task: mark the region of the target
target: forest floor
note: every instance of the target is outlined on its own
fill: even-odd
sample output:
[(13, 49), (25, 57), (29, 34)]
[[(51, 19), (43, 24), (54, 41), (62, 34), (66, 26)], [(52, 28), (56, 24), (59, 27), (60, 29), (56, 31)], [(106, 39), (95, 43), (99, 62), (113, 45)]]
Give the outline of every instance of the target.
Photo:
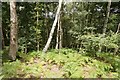
[(119, 66), (120, 56), (114, 56), (110, 54), (105, 53), (103, 54), (97, 54), (97, 56), (95, 57), (91, 56), (87, 56), (87, 54), (81, 54), (78, 52), (74, 50), (70, 49), (61, 49), (63, 50), (55, 51), (57, 50), (52, 50), (48, 52), (46, 53), (48, 54), (44, 54), (41, 52), (32, 52), (27, 54), (21, 53), (17, 53), (19, 54), (19, 58), (15, 61), (3, 60), (3, 70), (2, 77), (5, 78), (10, 78), (14, 77), (19, 78), (118, 78), (119, 70)]

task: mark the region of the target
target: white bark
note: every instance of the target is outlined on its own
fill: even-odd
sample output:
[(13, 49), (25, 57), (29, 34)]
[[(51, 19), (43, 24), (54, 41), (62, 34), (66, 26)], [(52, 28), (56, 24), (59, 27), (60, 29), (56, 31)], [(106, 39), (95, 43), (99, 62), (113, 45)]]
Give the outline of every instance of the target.
[(43, 50), (44, 53), (47, 51), (50, 45), (53, 35), (55, 29), (58, 19), (59, 13), (60, 15), (60, 11), (62, 4), (62, 0), (59, 0), (59, 4), (58, 7), (55, 18), (54, 22), (52, 26), (52, 28), (50, 32), (48, 40)]

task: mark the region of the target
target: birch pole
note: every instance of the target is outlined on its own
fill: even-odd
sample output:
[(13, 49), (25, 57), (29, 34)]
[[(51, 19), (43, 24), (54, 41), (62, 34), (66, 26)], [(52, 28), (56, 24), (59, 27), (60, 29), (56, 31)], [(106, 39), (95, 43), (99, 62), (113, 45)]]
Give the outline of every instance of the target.
[(44, 53), (47, 51), (50, 45), (53, 35), (55, 29), (58, 19), (59, 13), (60, 15), (60, 11), (62, 4), (62, 0), (59, 0), (59, 3), (58, 8), (56, 14), (55, 19), (50, 32), (49, 37), (45, 46), (43, 50)]

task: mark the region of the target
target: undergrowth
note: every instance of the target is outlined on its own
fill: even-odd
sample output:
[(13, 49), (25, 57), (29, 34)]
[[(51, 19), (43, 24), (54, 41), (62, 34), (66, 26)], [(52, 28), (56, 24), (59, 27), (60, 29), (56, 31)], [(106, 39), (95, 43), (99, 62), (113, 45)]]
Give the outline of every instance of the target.
[(59, 50), (52, 50), (48, 52), (45, 54), (41, 52), (33, 52), (26, 54), (22, 53), (18, 53), (19, 59), (16, 59), (18, 60), (12, 62), (10, 61), (3, 62), (3, 69), (2, 74), (3, 78), (10, 78), (14, 77), (19, 78), (34, 78), (32, 77), (41, 78), (39, 77), (44, 78), (118, 78), (118, 76), (120, 68), (119, 69), (120, 56), (115, 56), (105, 53), (99, 53), (97, 54), (97, 58), (89, 57), (81, 54), (74, 50), (70, 49), (63, 49)]

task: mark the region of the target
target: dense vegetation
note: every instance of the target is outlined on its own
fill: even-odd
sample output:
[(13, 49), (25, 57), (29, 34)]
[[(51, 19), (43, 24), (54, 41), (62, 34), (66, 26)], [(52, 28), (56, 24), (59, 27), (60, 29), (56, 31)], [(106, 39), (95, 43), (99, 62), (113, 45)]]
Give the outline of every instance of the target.
[(119, 59), (120, 57), (116, 56), (113, 57), (111, 54), (105, 53), (101, 55), (98, 52), (96, 57), (90, 57), (86, 55), (88, 54), (82, 54), (74, 50), (70, 49), (62, 49), (60, 50), (52, 50), (50, 51), (46, 54), (42, 54), (42, 52), (33, 52), (29, 53), (29, 55), (23, 53), (19, 53), (20, 58), (13, 62), (6, 61), (3, 65), (3, 73), (4, 77), (8, 77), (27, 78), (46, 78), (102, 78), (117, 78), (119, 70), (118, 71)]
[(45, 3), (39, 2), (15, 2), (14, 1), (9, 3), (7, 2), (2, 2), (2, 27), (0, 27), (2, 39), (2, 51), (0, 52), (2, 55), (2, 73), (0, 74), (0, 78), (119, 78), (120, 76), (120, 20), (120, 2), (110, 2), (112, 1), (106, 2), (62, 2), (62, 0), (59, 0), (59, 3), (55, 2), (51, 3), (43, 2)]

